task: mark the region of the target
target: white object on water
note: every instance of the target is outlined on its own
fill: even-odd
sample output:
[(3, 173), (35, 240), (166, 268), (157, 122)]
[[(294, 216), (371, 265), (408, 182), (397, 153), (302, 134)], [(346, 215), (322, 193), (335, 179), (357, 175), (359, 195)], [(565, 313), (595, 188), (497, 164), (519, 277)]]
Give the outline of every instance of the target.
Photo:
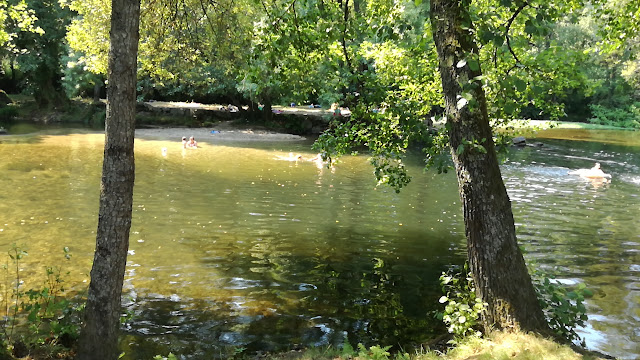
[(162, 156), (166, 157), (167, 155), (167, 149), (168, 148), (164, 147), (160, 150), (162, 151)]

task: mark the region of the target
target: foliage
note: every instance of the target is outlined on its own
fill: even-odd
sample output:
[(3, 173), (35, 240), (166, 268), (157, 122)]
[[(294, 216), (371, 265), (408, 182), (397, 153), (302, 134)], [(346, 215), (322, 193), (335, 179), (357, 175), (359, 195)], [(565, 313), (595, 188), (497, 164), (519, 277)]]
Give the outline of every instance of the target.
[(18, 110), (17, 106), (13, 105), (6, 105), (8, 106), (4, 106), (0, 107), (0, 125), (4, 125), (12, 123), (14, 119), (18, 116)]
[[(198, 0), (188, 0), (174, 3), (169, 6), (159, 6), (155, 1), (143, 1), (141, 5), (141, 21), (138, 63), (139, 82), (137, 91), (141, 100), (193, 100), (200, 101), (231, 100), (238, 96), (235, 80), (238, 70), (245, 67), (249, 37), (252, 32), (253, 13), (259, 9), (242, 1), (222, 1), (205, 3)], [(66, 39), (78, 57), (76, 61), (85, 70), (94, 74), (106, 75), (111, 10), (109, 1), (97, 0), (86, 1), (70, 0), (65, 2), (68, 7), (80, 15), (72, 20)]]
[(40, 34), (45, 32), (35, 24), (37, 19), (34, 11), (30, 8), (25, 0), (13, 1), (2, 0), (0, 3), (0, 46), (6, 51), (18, 51), (13, 41), (19, 32), (25, 31)]
[(596, 104), (591, 104), (590, 109), (593, 115), (594, 116), (588, 120), (592, 123), (602, 125), (619, 126), (619, 127), (640, 129), (640, 102), (636, 102), (622, 108), (611, 108)]
[[(411, 132), (410, 122), (423, 121), (429, 125), (440, 116), (443, 106), (433, 44), (429, 28), (427, 2), (376, 0), (349, 2), (326, 2), (311, 0), (293, 3), (280, 0), (254, 2), (245, 0), (208, 3), (189, 0), (166, 6), (143, 2), (139, 68), (139, 99), (215, 101), (223, 103), (265, 103), (269, 106), (279, 103), (320, 103), (326, 107), (335, 102), (353, 108), (361, 106), (364, 112), (384, 108), (386, 116), (376, 120), (378, 125), (384, 122), (398, 123), (398, 132)], [(557, 0), (550, 3), (544, 1), (516, 2), (475, 2), (471, 8), (471, 20), (475, 25), (481, 52), (465, 61), (483, 70), (482, 83), (488, 98), (490, 117), (505, 120), (518, 117), (557, 119), (567, 114), (582, 121), (590, 116), (589, 104), (602, 104), (591, 94), (602, 83), (592, 70), (619, 63), (619, 70), (632, 85), (637, 64), (629, 56), (635, 49), (618, 54), (598, 48), (605, 29), (613, 29), (628, 42), (635, 40), (637, 21), (625, 22), (622, 10), (630, 6), (628, 0), (617, 0), (619, 7), (598, 3), (591, 7), (573, 1)], [(78, 68), (105, 75), (110, 11), (108, 2), (102, 0), (80, 1), (67, 0), (68, 7), (79, 14), (69, 28), (67, 38), (78, 58), (72, 61)], [(425, 148), (428, 164), (445, 169), (439, 156), (446, 148), (446, 133), (441, 131), (436, 135), (443, 139), (431, 142)], [(354, 121), (369, 123), (370, 117), (353, 114)], [(401, 156), (404, 149), (395, 145), (390, 157)], [(595, 22), (595, 18), (603, 14), (607, 22)], [(83, 76), (76, 75), (78, 85), (84, 83)], [(394, 167), (394, 173), (403, 174), (401, 167)], [(605, 55), (613, 60), (602, 64)], [(71, 88), (77, 82), (69, 77)]]
[(20, 32), (15, 40), (16, 46), (23, 50), (18, 55), (13, 55), (16, 64), (23, 76), (21, 87), (25, 91), (33, 95), (41, 107), (51, 106), (58, 107), (65, 105), (67, 99), (63, 91), (61, 83), (62, 74), (61, 69), (61, 60), (66, 51), (65, 37), (66, 33), (66, 26), (71, 15), (68, 9), (62, 8), (57, 0), (28, 0), (29, 6), (37, 17), (36, 23), (45, 33)]
[(169, 353), (167, 357), (166, 357), (159, 355), (154, 356), (153, 360), (175, 360), (179, 359), (174, 355), (175, 354)]
[(64, 75), (62, 85), (66, 94), (69, 98), (80, 97), (93, 97), (96, 84), (99, 88), (103, 86), (104, 82), (103, 76), (89, 71), (86, 62), (85, 64), (86, 58), (83, 58), (79, 52), (73, 52), (73, 51), (68, 54), (64, 55), (61, 60), (63, 65), (63, 71)]
[(388, 359), (391, 354), (387, 351), (392, 347), (390, 346), (383, 347), (379, 346), (373, 346), (368, 349), (362, 344), (358, 344), (358, 358), (364, 359), (379, 360), (384, 360)]
[(538, 294), (538, 298), (552, 330), (561, 337), (570, 341), (580, 341), (584, 347), (584, 339), (581, 339), (576, 330), (577, 328), (585, 325), (588, 318), (586, 314), (586, 308), (584, 304), (585, 298), (593, 296), (593, 293), (582, 283), (578, 284), (576, 288), (569, 290), (561, 284), (546, 277), (542, 279), (534, 281), (534, 285)]
[[(2, 324), (2, 340), (5, 348), (10, 347), (17, 342), (22, 342), (30, 346), (46, 346), (52, 348), (62, 345), (68, 346), (79, 336), (80, 315), (83, 307), (65, 298), (64, 278), (63, 267), (59, 265), (46, 267), (45, 279), (42, 287), (23, 290), (23, 280), (20, 275), (23, 258), (29, 254), (24, 250), (14, 244), (7, 254), (9, 258), (4, 266), (5, 274), (5, 282), (3, 286), (3, 300), (4, 320)], [(68, 247), (63, 248), (64, 256), (67, 261), (72, 257)]]
[(446, 273), (443, 272), (439, 279), (444, 295), (439, 299), (439, 303), (446, 304), (443, 313), (439, 313), (438, 316), (447, 326), (449, 333), (454, 335), (454, 342), (460, 341), (463, 338), (470, 335), (480, 336), (481, 335), (477, 328), (479, 324), (482, 313), (487, 305), (481, 301), (481, 299), (476, 297), (474, 283), (466, 263), (462, 272), (457, 272), (451, 269)]

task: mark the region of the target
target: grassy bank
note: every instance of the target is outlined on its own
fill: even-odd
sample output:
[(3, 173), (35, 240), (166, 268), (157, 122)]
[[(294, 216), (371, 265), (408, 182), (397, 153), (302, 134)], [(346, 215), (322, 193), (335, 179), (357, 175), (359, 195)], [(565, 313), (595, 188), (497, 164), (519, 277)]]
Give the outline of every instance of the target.
[(377, 347), (366, 349), (360, 348), (350, 349), (347, 345), (347, 349), (325, 348), (318, 348), (264, 356), (261, 358), (279, 360), (289, 360), (293, 359), (310, 360), (333, 360), (342, 359), (375, 360), (395, 359), (402, 360), (489, 360), (497, 359), (522, 360), (586, 360), (607, 359), (611, 357), (601, 354), (589, 352), (580, 353), (573, 350), (570, 346), (562, 345), (536, 335), (519, 333), (511, 334), (500, 332), (496, 332), (483, 339), (475, 338), (468, 338), (455, 347), (444, 353), (427, 350), (415, 350), (391, 354), (383, 348)]
[(515, 120), (512, 124), (515, 128), (524, 128), (547, 129), (553, 128), (566, 129), (573, 129), (596, 130), (635, 130), (633, 129), (625, 128), (613, 126), (579, 122), (556, 121), (542, 120), (529, 120), (519, 121)]

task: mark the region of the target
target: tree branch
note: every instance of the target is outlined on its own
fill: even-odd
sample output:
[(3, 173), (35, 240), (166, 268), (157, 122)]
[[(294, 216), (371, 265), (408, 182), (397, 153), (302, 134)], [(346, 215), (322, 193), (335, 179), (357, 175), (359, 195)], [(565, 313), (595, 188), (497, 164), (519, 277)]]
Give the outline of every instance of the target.
[(353, 74), (353, 72), (346, 44), (346, 35), (348, 28), (349, 10), (348, 12), (349, 0), (345, 0), (343, 9), (344, 13), (344, 27), (342, 37), (342, 45), (345, 58), (349, 71), (349, 72)]
[(515, 53), (512, 47), (510, 42), (509, 31), (511, 26), (519, 14), (528, 6), (530, 6), (529, 2), (525, 2), (521, 5), (520, 5), (512, 15), (510, 19), (506, 22), (505, 27), (505, 34), (504, 34), (509, 51), (512, 55), (516, 62), (517, 63), (521, 63), (521, 62)]

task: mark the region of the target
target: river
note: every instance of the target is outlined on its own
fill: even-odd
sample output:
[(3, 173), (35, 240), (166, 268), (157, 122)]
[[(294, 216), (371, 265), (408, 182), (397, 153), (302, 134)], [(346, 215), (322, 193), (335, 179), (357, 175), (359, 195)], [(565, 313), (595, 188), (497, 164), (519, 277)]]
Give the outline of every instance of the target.
[[(344, 157), (332, 171), (311, 163), (279, 160), (292, 152), (311, 158), (310, 142), (201, 144), (201, 149), (183, 151), (177, 141), (136, 140), (136, 180), (132, 226), (123, 301), (127, 315), (121, 346), (127, 359), (144, 359), (171, 351), (193, 359), (229, 356), (237, 352), (272, 351), (304, 346), (350, 343), (383, 344), (408, 346), (422, 343), (444, 329), (432, 316), (439, 306), (438, 276), (451, 264), (463, 264), (466, 250), (455, 175), (423, 171), (420, 159), (412, 158), (407, 162), (413, 182), (399, 194), (376, 184), (366, 156)], [(640, 136), (635, 132), (564, 130), (553, 129), (537, 133), (542, 146), (511, 149), (501, 169), (511, 198), (520, 242), (525, 247), (527, 260), (546, 273), (569, 285), (584, 282), (595, 294), (587, 300), (588, 326), (580, 331), (590, 347), (624, 359), (640, 356), (640, 201)], [(21, 262), (25, 289), (42, 282), (46, 265), (62, 266), (70, 293), (86, 288), (94, 244), (104, 135), (81, 133), (65, 135), (36, 135), (1, 137), (0, 145), (0, 249), (8, 251), (14, 243), (30, 252)], [(566, 174), (571, 169), (591, 167), (597, 160), (613, 178), (611, 184), (596, 184)], [(63, 246), (71, 248), (72, 260), (64, 260)]]

